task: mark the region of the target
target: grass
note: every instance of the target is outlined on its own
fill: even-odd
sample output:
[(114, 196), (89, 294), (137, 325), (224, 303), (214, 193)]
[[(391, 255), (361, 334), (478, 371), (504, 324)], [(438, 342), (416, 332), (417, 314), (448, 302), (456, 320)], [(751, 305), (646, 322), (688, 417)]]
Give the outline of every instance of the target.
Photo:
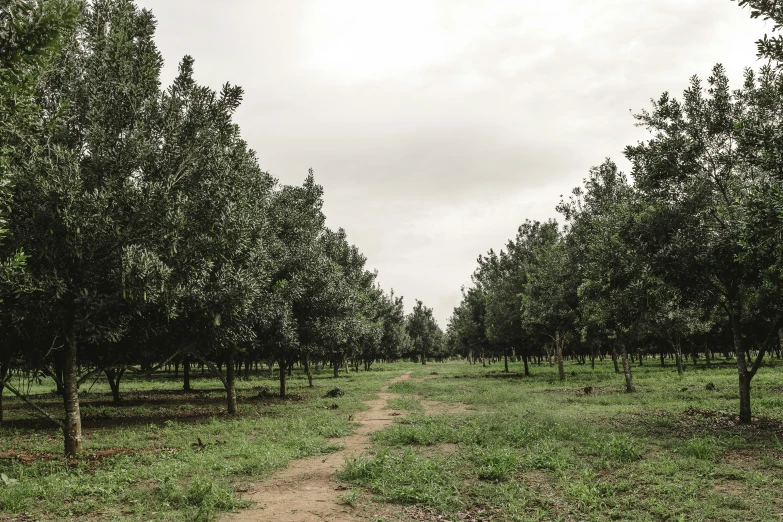
[[(289, 382), (289, 400), (275, 398), (276, 381), (265, 373), (238, 383), (240, 415), (236, 418), (225, 416), (225, 396), (218, 381), (196, 375), (192, 383), (197, 392), (183, 393), (180, 380), (164, 374), (148, 379), (123, 381), (123, 403), (113, 404), (108, 386), (101, 382), (83, 388), (81, 395), (85, 442), (84, 459), (68, 462), (62, 456), (62, 435), (58, 429), (34, 420), (25, 407), (5, 395), (6, 421), (0, 431), (0, 471), (8, 480), (0, 483), (0, 520), (15, 520), (14, 515), (33, 520), (212, 520), (216, 514), (244, 506), (241, 491), (246, 491), (249, 483), (261, 480), (293, 459), (328, 453), (337, 448), (331, 439), (349, 434), (355, 428), (350, 416), (364, 407), (363, 402), (373, 396), (387, 380), (402, 373), (406, 365), (401, 364), (333, 379), (328, 369), (316, 374), (315, 389), (309, 389), (305, 377), (297, 372)], [(61, 400), (52, 394), (53, 383), (44, 381), (29, 389), (36, 399), (55, 415), (61, 416)], [(337, 383), (346, 393), (340, 398), (322, 398)]]
[(418, 399), (412, 396), (401, 396), (403, 397), (394, 398), (388, 401), (388, 409), (411, 412), (423, 413), (424, 409)]
[[(332, 380), (329, 369), (316, 374), (316, 389), (309, 389), (300, 371), (290, 379), (290, 399), (275, 399), (276, 381), (264, 372), (239, 383), (240, 416), (225, 416), (224, 395), (218, 381), (196, 375), (193, 393), (182, 393), (180, 381), (167, 374), (123, 382), (124, 402), (116, 405), (104, 382), (88, 383), (82, 391), (86, 456), (78, 462), (63, 460), (61, 433), (32, 419), (16, 399), (5, 396), (7, 422), (0, 430), (0, 520), (213, 520), (218, 514), (245, 506), (242, 492), (294, 459), (333, 452), (336, 438), (353, 431), (352, 417), (390, 378), (411, 370), (415, 379), (391, 384), (389, 392), (401, 394), (388, 407), (409, 414), (374, 436), (372, 452), (346, 461), (340, 476), (350, 487), (337, 501), (354, 507), (374, 494), (375, 500), (405, 506), (410, 517), (425, 520), (532, 521), (536, 520), (727, 521), (778, 521), (783, 510), (783, 407), (781, 399), (782, 365), (763, 367), (753, 383), (754, 424), (737, 426), (736, 371), (730, 364), (715, 364), (709, 369), (688, 368), (683, 376), (650, 360), (633, 368), (638, 393), (624, 394), (623, 375), (615, 375), (611, 361), (599, 361), (595, 369), (568, 361), (565, 382), (558, 381), (555, 367), (532, 365), (533, 377), (521, 377), (521, 363), (513, 363), (507, 375), (500, 364), (485, 368), (460, 362), (427, 365), (391, 364)], [(61, 403), (45, 380), (29, 389), (47, 409), (60, 416)], [(467, 411), (425, 414), (429, 401), (463, 404)], [(323, 398), (336, 384), (346, 392), (343, 397)]]
[(402, 382), (392, 385), (389, 391), (433, 401), (459, 402), (468, 407), (469, 412), (434, 415), (412, 414), (373, 436), (375, 452), (347, 462), (340, 478), (374, 492), (381, 501), (407, 505), (409, 515), (454, 520), (471, 519), (499, 521), (547, 520), (720, 521), (778, 521), (783, 511), (783, 412), (780, 408), (782, 365), (761, 368), (752, 388), (755, 422), (749, 426), (736, 425), (736, 371), (731, 365), (714, 364), (708, 370), (689, 367), (683, 376), (650, 360), (633, 368), (638, 393), (625, 394), (623, 376), (614, 373), (611, 361), (598, 362), (595, 370), (569, 361), (566, 381), (558, 382), (555, 368), (532, 366), (533, 377), (521, 377), (521, 364), (514, 363), (508, 376), (499, 365), (487, 369), (458, 362), (419, 368), (412, 375), (421, 379), (437, 368), (438, 378)]

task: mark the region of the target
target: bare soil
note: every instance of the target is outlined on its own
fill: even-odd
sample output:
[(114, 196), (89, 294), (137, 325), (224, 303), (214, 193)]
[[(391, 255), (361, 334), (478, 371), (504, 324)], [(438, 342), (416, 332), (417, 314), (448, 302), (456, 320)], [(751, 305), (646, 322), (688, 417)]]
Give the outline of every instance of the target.
[(371, 446), (370, 435), (374, 432), (388, 427), (398, 415), (392, 416), (390, 411), (384, 409), (389, 401), (400, 396), (387, 391), (390, 384), (410, 379), (411, 371), (389, 381), (379, 392), (376, 399), (366, 402), (368, 409), (355, 415), (355, 420), (360, 426), (354, 434), (333, 442), (344, 444), (344, 449), (331, 454), (292, 461), (286, 469), (281, 470), (249, 492), (244, 498), (255, 502), (254, 507), (223, 517), (223, 522), (259, 522), (264, 521), (287, 522), (350, 522), (371, 520), (375, 514), (372, 505), (363, 503), (355, 507), (340, 501), (342, 497), (347, 497), (351, 491), (335, 481), (335, 473), (343, 464), (345, 456), (362, 454)]

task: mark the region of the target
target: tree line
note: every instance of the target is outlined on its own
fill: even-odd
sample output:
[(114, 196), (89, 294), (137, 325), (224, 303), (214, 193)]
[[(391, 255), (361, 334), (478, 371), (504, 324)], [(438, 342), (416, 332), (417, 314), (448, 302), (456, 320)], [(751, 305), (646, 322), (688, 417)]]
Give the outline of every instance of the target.
[[(783, 75), (779, 67), (783, 46), (781, 36), (765, 37), (758, 42), (759, 56), (769, 60), (756, 71), (746, 68), (741, 86), (731, 88), (724, 67), (716, 65), (705, 83), (694, 75), (680, 100), (666, 93), (653, 100), (651, 108), (635, 115), (636, 124), (649, 132), (649, 138), (626, 147), (623, 154), (632, 166), (628, 177), (609, 159), (591, 169), (585, 181), (556, 207), (562, 221), (526, 221), (500, 252), (492, 250), (478, 258), (478, 265), (448, 325), (449, 343), (470, 358), (487, 356), (520, 357), (529, 376), (529, 360), (543, 355), (557, 360), (559, 379), (565, 379), (563, 358), (571, 356), (583, 363), (610, 354), (617, 372), (624, 372), (626, 392), (634, 392), (632, 358), (657, 354), (664, 365), (666, 355), (672, 355), (681, 374), (683, 356), (710, 364), (713, 353), (736, 359), (740, 422), (751, 423), (751, 382), (769, 352), (781, 358), (783, 311)], [(741, 0), (738, 5), (750, 8), (751, 16), (774, 20), (777, 30), (783, 23), (783, 9), (778, 2)]]
[[(350, 243), (344, 230), (329, 230), (322, 210), (323, 191), (310, 172), (301, 185), (283, 185), (259, 167), (256, 155), (243, 139), (233, 117), (243, 98), (242, 88), (226, 83), (218, 92), (195, 81), (193, 57), (184, 56), (172, 85), (162, 88), (160, 77), (163, 59), (154, 42), (156, 22), (151, 12), (139, 8), (130, 0), (12, 0), (0, 6), (0, 201), (3, 205), (0, 237), (0, 418), (4, 388), (62, 428), (66, 455), (77, 456), (83, 447), (78, 385), (102, 372), (118, 402), (124, 374), (148, 375), (167, 364), (183, 365), (184, 386), (188, 389), (191, 364), (208, 368), (225, 386), (228, 414), (237, 414), (236, 375), (261, 361), (279, 365), (280, 396), (286, 396), (286, 374), (299, 363), (312, 382), (311, 364), (331, 364), (336, 378), (341, 367), (369, 368), (374, 361), (408, 357), (423, 361), (445, 355), (446, 342), (429, 309), (419, 301), (411, 314), (405, 315), (402, 297), (383, 291), (358, 248)], [(53, 378), (63, 398), (64, 419), (41, 409), (8, 379), (12, 373)]]

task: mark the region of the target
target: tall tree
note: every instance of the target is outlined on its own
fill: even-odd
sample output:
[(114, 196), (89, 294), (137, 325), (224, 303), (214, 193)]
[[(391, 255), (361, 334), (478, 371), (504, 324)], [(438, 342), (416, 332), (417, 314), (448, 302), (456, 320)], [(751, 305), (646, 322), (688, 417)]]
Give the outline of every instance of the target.
[(427, 357), (439, 348), (438, 343), (442, 341), (442, 333), (433, 316), (433, 310), (425, 306), (422, 301), (417, 300), (412, 312), (408, 315), (407, 322), (407, 328), (416, 356), (420, 361), (422, 365), (426, 365)]
[[(35, 158), (46, 153), (48, 146), (48, 126), (59, 123), (58, 118), (48, 118), (36, 101), (42, 79), (61, 46), (63, 34), (73, 30), (78, 12), (75, 3), (69, 0), (42, 2), (19, 0), (0, 4), (0, 253), (0, 308), (5, 298), (23, 289), (22, 271), (26, 258), (21, 244), (2, 244), (7, 232), (6, 211), (9, 207), (15, 181), (35, 162)], [(19, 326), (7, 311), (0, 309), (0, 327), (4, 352), (0, 357), (0, 424), (2, 420), (2, 396), (14, 359), (22, 349), (13, 333)]]
[(532, 260), (527, 266), (527, 279), (522, 297), (522, 321), (530, 328), (537, 328), (551, 339), (554, 346), (557, 360), (559, 380), (565, 380), (563, 361), (565, 342), (576, 340), (579, 272), (569, 258), (567, 246), (555, 221), (550, 221), (538, 228), (538, 234), (532, 249)]
[[(223, 383), (226, 390), (228, 413), (237, 414), (235, 363), (255, 339), (254, 323), (256, 316), (269, 306), (268, 284), (272, 267), (270, 249), (272, 242), (267, 210), (275, 181), (259, 168), (255, 154), (241, 138), (239, 127), (233, 121), (233, 115), (242, 101), (242, 88), (225, 84), (219, 92), (197, 84), (193, 77), (193, 59), (186, 56), (181, 63), (178, 77), (163, 96), (151, 134), (156, 137), (155, 151), (140, 180), (146, 194), (147, 209), (143, 214), (151, 234), (151, 253), (167, 272), (162, 313), (178, 333), (179, 345), (208, 366)], [(225, 375), (219, 369), (224, 363)]]
[(131, 243), (138, 229), (134, 227), (138, 192), (135, 181), (148, 137), (141, 122), (158, 94), (158, 78), (162, 61), (153, 41), (154, 21), (150, 13), (139, 10), (129, 1), (98, 1), (86, 8), (77, 31), (71, 34), (49, 71), (37, 98), (45, 114), (65, 117), (63, 126), (48, 125), (48, 153), (36, 156), (15, 183), (10, 206), (9, 233), (15, 243), (24, 242), (29, 255), (28, 272), (36, 289), (15, 309), (19, 313), (34, 314), (46, 309), (45, 322), (36, 326), (50, 332), (55, 339), (44, 345), (59, 347), (54, 356), (62, 360), (66, 418), (64, 429), (66, 454), (77, 455), (82, 448), (78, 394), (78, 368), (81, 348), (116, 343), (127, 330), (127, 309), (122, 295), (123, 245)]
[(645, 268), (636, 244), (635, 219), (638, 209), (633, 190), (614, 162), (608, 160), (601, 165), (592, 169), (582, 188), (575, 189), (570, 200), (561, 202), (558, 208), (570, 226), (567, 241), (572, 257), (581, 268), (581, 281), (579, 287), (580, 318), (584, 332), (603, 333), (604, 339), (613, 345), (613, 355), (616, 359), (616, 349), (620, 349), (626, 381), (626, 392), (634, 392), (634, 385), (627, 347), (637, 337), (650, 313), (647, 285), (649, 281), (644, 278)]
[[(783, 320), (783, 274), (780, 270), (780, 249), (769, 242), (769, 234), (775, 231), (775, 220), (767, 227), (769, 212), (753, 213), (750, 208), (768, 208), (770, 201), (763, 195), (773, 194), (782, 181), (779, 166), (780, 153), (775, 147), (780, 112), (783, 105), (781, 76), (772, 67), (763, 67), (758, 77), (748, 69), (742, 89), (731, 92), (723, 66), (717, 65), (709, 79), (707, 90), (695, 76), (681, 103), (665, 93), (653, 104), (652, 112), (644, 111), (636, 117), (653, 135), (651, 139), (626, 149), (626, 154), (633, 166), (633, 175), (645, 201), (644, 225), (646, 229), (644, 246), (651, 261), (650, 266), (655, 275), (692, 300), (698, 300), (704, 309), (711, 310), (710, 302), (720, 307), (730, 320), (739, 379), (740, 421), (751, 422), (750, 384)], [(758, 350), (755, 358), (749, 360), (750, 348)]]

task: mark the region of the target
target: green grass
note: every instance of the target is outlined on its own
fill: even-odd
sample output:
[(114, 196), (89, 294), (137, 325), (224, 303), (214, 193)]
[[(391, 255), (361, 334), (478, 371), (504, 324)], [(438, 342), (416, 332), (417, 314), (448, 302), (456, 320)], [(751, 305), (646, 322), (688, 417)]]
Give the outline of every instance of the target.
[[(460, 362), (427, 365), (391, 364), (332, 380), (329, 369), (316, 374), (316, 389), (309, 389), (299, 370), (290, 381), (290, 399), (275, 399), (276, 381), (264, 372), (239, 383), (240, 416), (227, 418), (220, 382), (196, 375), (193, 394), (180, 392), (181, 382), (167, 375), (123, 382), (124, 403), (113, 405), (108, 388), (101, 380), (82, 387), (86, 457), (75, 463), (63, 460), (61, 433), (44, 424), (32, 424), (27, 410), (6, 394), (6, 423), (0, 436), (0, 519), (61, 520), (213, 520), (217, 514), (246, 505), (241, 492), (293, 459), (328, 453), (335, 448), (332, 438), (347, 435), (355, 427), (350, 417), (390, 379), (406, 371), (425, 380), (394, 383), (388, 391), (402, 395), (390, 401), (389, 409), (410, 413), (373, 437), (374, 451), (348, 460), (339, 476), (353, 487), (337, 501), (353, 506), (374, 493), (378, 501), (410, 506), (411, 510), (447, 520), (469, 517), (490, 521), (578, 520), (689, 521), (778, 521), (783, 510), (783, 419), (781, 385), (783, 366), (763, 367), (753, 382), (754, 425), (738, 427), (734, 421), (737, 405), (736, 370), (731, 365), (715, 364), (709, 369), (688, 368), (683, 376), (650, 360), (633, 367), (638, 393), (624, 394), (623, 376), (615, 374), (610, 360), (598, 362), (595, 370), (568, 361), (566, 381), (558, 382), (555, 367), (532, 365), (533, 377), (521, 377), (521, 363), (512, 363), (510, 376), (498, 364), (485, 368)], [(61, 415), (61, 400), (52, 394), (51, 382), (32, 385), (30, 392), (53, 413)], [(425, 415), (421, 400), (462, 403), (468, 412)], [(343, 397), (322, 398), (336, 384), (347, 392)]]
[[(471, 412), (428, 416), (418, 413), (397, 420), (393, 426), (373, 436), (375, 452), (347, 462), (340, 477), (375, 493), (381, 501), (415, 506), (409, 509), (435, 508), (446, 521), (477, 513), (492, 521), (554, 520), (715, 521), (778, 521), (783, 508), (783, 413), (780, 406), (782, 365), (761, 368), (753, 386), (754, 416), (760, 420), (749, 427), (735, 424), (737, 404), (736, 369), (730, 365), (714, 364), (710, 369), (689, 369), (680, 377), (671, 365), (663, 369), (653, 359), (633, 368), (638, 393), (625, 394), (623, 376), (614, 374), (612, 363), (608, 360), (597, 363), (595, 370), (569, 361), (564, 383), (557, 380), (556, 368), (532, 366), (533, 377), (521, 377), (521, 364), (514, 363), (506, 376), (501, 365), (485, 368), (460, 363), (434, 364), (416, 370), (413, 377), (425, 377), (435, 368), (439, 378), (395, 383), (389, 391), (430, 400), (464, 403)], [(586, 386), (593, 386), (592, 394), (583, 393)]]
[(394, 398), (388, 401), (387, 409), (410, 412), (416, 412), (423, 413), (424, 409), (419, 401), (416, 397), (408, 396), (401, 396), (403, 397)]
[[(62, 435), (57, 428), (35, 422), (27, 409), (5, 395), (6, 423), (0, 430), (0, 457), (0, 473), (18, 482), (8, 485), (0, 481), (0, 517), (27, 514), (30, 519), (57, 520), (109, 519), (114, 520), (211, 520), (218, 513), (244, 506), (241, 492), (249, 483), (259, 481), (292, 459), (328, 453), (337, 448), (329, 439), (350, 434), (355, 426), (349, 417), (364, 407), (363, 402), (373, 397), (385, 382), (413, 365), (399, 364), (332, 379), (329, 368), (316, 375), (316, 388), (310, 389), (299, 371), (289, 382), (290, 400), (272, 398), (277, 383), (265, 373), (238, 383), (240, 415), (235, 419), (225, 415), (225, 396), (218, 381), (197, 375), (192, 384), (197, 392), (187, 394), (180, 391), (182, 382), (164, 374), (145, 380), (123, 381), (124, 403), (113, 405), (107, 384), (85, 384), (81, 393), (85, 440), (83, 460), (67, 462), (62, 455)], [(54, 387), (51, 381), (34, 385), (30, 391), (47, 409), (61, 417), (61, 400), (50, 393)], [(339, 398), (321, 398), (335, 383), (347, 392)]]

